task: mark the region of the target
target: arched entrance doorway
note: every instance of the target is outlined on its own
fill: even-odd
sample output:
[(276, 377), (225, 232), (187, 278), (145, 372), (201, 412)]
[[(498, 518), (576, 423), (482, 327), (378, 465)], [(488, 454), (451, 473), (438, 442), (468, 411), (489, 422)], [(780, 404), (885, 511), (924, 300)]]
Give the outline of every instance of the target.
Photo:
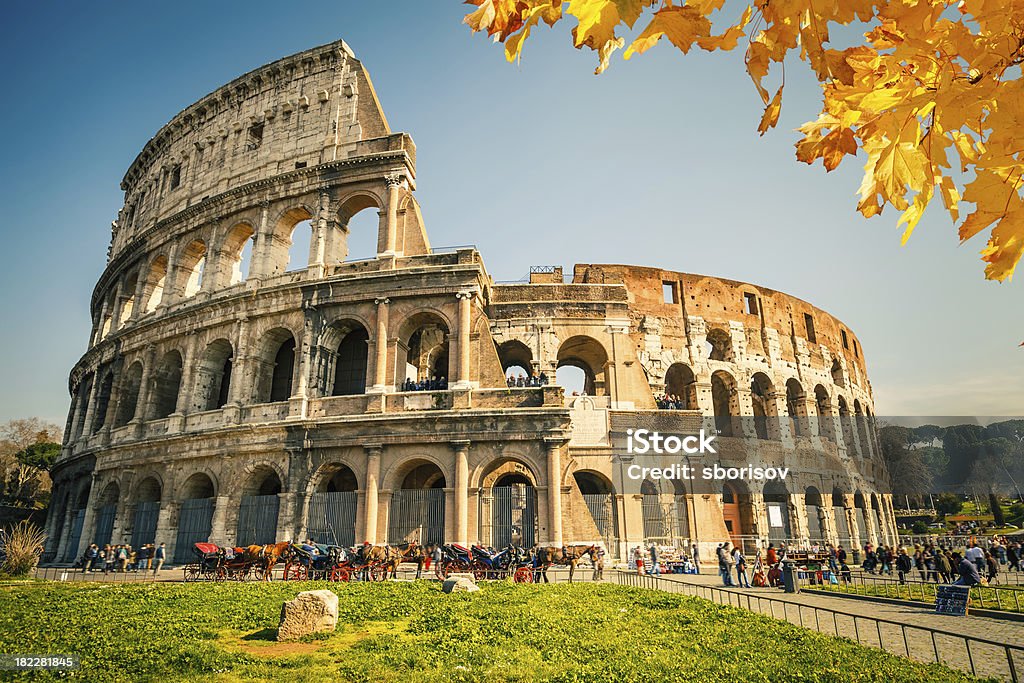
[(843, 493), (837, 486), (832, 493), (832, 506), (838, 544), (842, 546), (850, 547), (852, 542)]
[(584, 538), (579, 540), (602, 540), (609, 555), (618, 555), (618, 512), (615, 504), (614, 487), (605, 477), (594, 472), (586, 471), (575, 472), (573, 476), (586, 505), (598, 535), (597, 539)]
[(689, 550), (690, 541), (687, 503), (685, 492), (678, 481), (673, 480), (669, 485), (664, 479), (656, 483), (650, 480), (644, 480), (641, 485), (644, 538), (645, 548), (651, 544), (664, 545), (672, 545)]
[(859, 544), (861, 548), (869, 542), (867, 530), (867, 525), (866, 506), (865, 499), (862, 493), (858, 491), (855, 495), (854, 499), (855, 517), (857, 527)]
[(283, 489), (282, 483), (276, 471), (267, 465), (259, 466), (250, 476), (243, 488), (236, 533), (236, 545), (240, 546), (274, 544), (277, 540), (277, 528), (280, 500), (279, 495)]
[(162, 494), (162, 487), (158, 480), (153, 477), (149, 477), (142, 481), (137, 488), (135, 496), (136, 504), (130, 543), (133, 548), (139, 548), (147, 544), (154, 543), (155, 539)]
[(779, 482), (768, 482), (764, 489), (764, 499), (768, 522), (768, 540), (777, 544), (788, 542), (792, 536), (792, 527), (789, 508), (789, 495), (785, 485)]
[(100, 548), (110, 544), (113, 536), (113, 529), (116, 516), (117, 504), (120, 497), (120, 488), (116, 482), (110, 482), (103, 490), (96, 511), (96, 524), (93, 542)]
[(812, 486), (805, 489), (805, 502), (807, 522), (808, 539), (811, 544), (817, 543), (822, 544), (825, 542), (825, 534), (821, 520), (822, 500), (821, 495), (817, 488)]
[(70, 518), (71, 522), (68, 539), (65, 547), (64, 560), (68, 562), (73, 562), (78, 559), (78, 550), (81, 540), (84, 525), (84, 521), (90, 490), (90, 486), (86, 485), (78, 494), (74, 499)]
[(485, 476), (482, 481), (479, 514), (481, 522), (481, 543), (500, 549), (510, 545), (529, 548), (536, 544), (538, 523), (535, 481), (528, 467), (519, 462), (507, 461)]
[(414, 463), (402, 480), (400, 487), (392, 492), (388, 526), (388, 543), (393, 544), (417, 542), (423, 545), (444, 543), (445, 517), (445, 478), (439, 467), (431, 462)]
[(174, 552), (174, 563), (183, 563), (193, 560), (192, 548), (195, 543), (204, 543), (208, 541), (211, 530), (215, 501), (215, 487), (209, 476), (203, 473), (194, 473), (185, 483), (182, 490), (177, 534)]
[(307, 535), (317, 543), (349, 547), (355, 545), (355, 530), (358, 496), (357, 492), (358, 484), (354, 472), (347, 466), (340, 464), (333, 464), (325, 467), (314, 492), (310, 498), (306, 521)]
[(744, 547), (744, 540), (752, 534), (752, 519), (751, 502), (749, 493), (743, 485), (730, 482), (723, 483), (722, 498), (723, 520), (731, 542), (734, 546)]

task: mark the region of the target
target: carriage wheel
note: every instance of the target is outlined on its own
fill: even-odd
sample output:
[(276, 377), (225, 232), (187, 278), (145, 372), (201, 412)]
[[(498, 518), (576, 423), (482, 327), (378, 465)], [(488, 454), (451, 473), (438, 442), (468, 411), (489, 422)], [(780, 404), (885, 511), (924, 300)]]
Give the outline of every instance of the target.
[(194, 565), (187, 565), (183, 568), (184, 572), (184, 582), (190, 582), (198, 580), (200, 572), (198, 567)]
[(387, 573), (387, 568), (384, 566), (375, 566), (370, 568), (370, 580), (375, 581), (381, 581), (385, 580)]
[(534, 583), (534, 576), (532, 568), (527, 566), (525, 566), (517, 569), (514, 575), (514, 582), (519, 583)]
[(226, 568), (221, 566), (216, 568), (213, 576), (214, 580), (219, 581), (223, 581), (229, 578), (229, 574)]
[(307, 567), (298, 563), (296, 564), (287, 564), (284, 569), (283, 576), (283, 580), (305, 580), (309, 578), (309, 573)]
[(351, 580), (351, 572), (345, 567), (335, 567), (331, 570), (329, 580), (332, 581), (340, 581), (347, 582)]
[(471, 569), (473, 575), (476, 580), (484, 580), (488, 578), (488, 572), (486, 568), (474, 566)]

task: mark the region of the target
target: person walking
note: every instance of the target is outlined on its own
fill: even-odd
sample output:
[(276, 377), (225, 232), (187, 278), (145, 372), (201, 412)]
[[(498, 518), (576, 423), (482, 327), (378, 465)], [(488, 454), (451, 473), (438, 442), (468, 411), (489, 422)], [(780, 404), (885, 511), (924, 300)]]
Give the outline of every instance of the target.
[(435, 575), (438, 579), (442, 579), (442, 567), (441, 563), (442, 557), (442, 551), (440, 545), (434, 545), (431, 555), (431, 559), (434, 565), (434, 569)]
[(737, 583), (739, 587), (751, 588), (747, 575), (746, 570), (746, 560), (741, 550), (738, 546), (733, 549), (732, 557), (735, 567), (737, 578)]
[(696, 574), (700, 575), (700, 564), (698, 546), (694, 543), (692, 546), (692, 559)]
[(165, 543), (161, 542), (158, 547), (151, 551), (153, 555), (152, 571), (154, 576), (158, 574), (165, 562), (166, 558), (166, 550)]
[(906, 549), (901, 547), (895, 564), (897, 569), (899, 584), (906, 584), (906, 575), (913, 569), (913, 561), (907, 553)]
[(985, 554), (987, 569), (987, 579), (989, 584), (995, 583), (999, 572), (999, 564), (992, 552), (988, 552)]
[(935, 565), (938, 576), (937, 580), (944, 584), (949, 583), (952, 569), (949, 557), (944, 550), (940, 548), (936, 551), (935, 558)]
[(638, 575), (644, 575), (644, 555), (642, 550), (640, 546), (635, 546), (633, 553), (633, 557), (636, 569)]
[(659, 552), (656, 543), (652, 543), (649, 550), (651, 561), (650, 575), (660, 575), (659, 558)]
[(603, 548), (599, 547), (596, 552), (596, 556), (593, 561), (593, 572), (592, 581), (596, 582), (599, 581), (603, 581), (604, 558), (605, 553)]

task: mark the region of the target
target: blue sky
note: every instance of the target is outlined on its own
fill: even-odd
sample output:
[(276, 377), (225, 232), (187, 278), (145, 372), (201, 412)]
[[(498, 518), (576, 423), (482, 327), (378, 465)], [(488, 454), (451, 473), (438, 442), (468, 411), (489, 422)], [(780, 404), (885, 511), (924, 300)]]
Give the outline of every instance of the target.
[(67, 373), (87, 346), (89, 294), (105, 263), (110, 224), (122, 202), (119, 180), (142, 146), (174, 114), (213, 89), (256, 66), (343, 37), (370, 71), (392, 128), (412, 133), (418, 147), (418, 195), (433, 245), (476, 244), (495, 279), (518, 280), (533, 263), (625, 262), (735, 278), (786, 291), (817, 304), (851, 325), (863, 342), (879, 415), (1024, 415), (1024, 349), (1019, 348), (1021, 283), (1000, 285), (983, 281), (979, 239), (961, 247), (939, 202), (929, 210), (907, 247), (900, 247), (895, 213), (864, 221), (854, 210), (863, 161), (848, 159), (832, 174), (794, 160), (794, 128), (817, 115), (821, 92), (797, 62), (788, 68), (786, 97), (779, 128), (758, 139), (761, 102), (743, 70), (741, 53), (683, 56), (663, 45), (594, 77), (594, 54), (571, 49), (568, 24), (534, 32), (519, 66), (506, 64), (501, 49), (460, 24), (466, 7), (455, 1), (309, 2), (293, 5), (254, 1), (243, 3), (21, 3), (9, 6), (0, 33), (4, 61), (0, 182), (6, 262), (0, 273), (2, 386), (0, 420), (37, 415), (63, 424), (67, 412)]

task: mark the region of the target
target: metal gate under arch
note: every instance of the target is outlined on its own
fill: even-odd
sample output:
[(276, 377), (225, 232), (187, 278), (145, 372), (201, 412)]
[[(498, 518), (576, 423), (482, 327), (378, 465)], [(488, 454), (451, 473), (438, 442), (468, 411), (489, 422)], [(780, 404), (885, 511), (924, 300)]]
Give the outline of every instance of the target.
[(160, 501), (141, 502), (136, 505), (133, 528), (130, 542), (132, 547), (137, 549), (146, 544), (154, 543), (156, 539), (156, 532), (160, 507)]
[(481, 543), (497, 548), (503, 548), (511, 544), (530, 549), (536, 543), (538, 522), (536, 489), (532, 485), (520, 483), (506, 486), (499, 486), (491, 488), (488, 495), (482, 496), (479, 500), (479, 518), (481, 522)]
[(349, 547), (355, 545), (355, 527), (358, 495), (354, 490), (344, 492), (333, 492), (315, 493), (310, 498), (306, 520), (307, 535), (317, 543)]
[(614, 502), (614, 496), (610, 493), (604, 494), (582, 494), (600, 536), (600, 540), (604, 543), (606, 551), (610, 556), (614, 557), (618, 555), (618, 539), (617, 535), (618, 523), (618, 517)]
[(73, 512), (73, 516), (64, 555), (65, 562), (73, 562), (77, 560), (78, 547), (80, 543), (84, 524), (85, 510), (81, 509)]
[(188, 499), (182, 502), (180, 508), (178, 530), (176, 539), (174, 559), (174, 563), (186, 563), (195, 559), (191, 549), (195, 543), (204, 543), (208, 541), (211, 529), (215, 502), (213, 498)]
[(659, 545), (675, 545), (679, 547), (688, 547), (689, 540), (686, 496), (681, 494), (657, 494), (649, 493), (642, 496), (642, 508), (645, 546), (655, 543)]
[(101, 548), (111, 543), (116, 512), (116, 504), (101, 506), (97, 512), (96, 521), (96, 529), (94, 537), (94, 543)]
[(236, 538), (236, 545), (240, 546), (273, 544), (277, 542), (277, 526), (280, 500), (277, 494), (257, 496), (244, 496), (240, 504)]
[(852, 545), (852, 540), (847, 519), (846, 508), (842, 506), (833, 506), (833, 516), (835, 520), (835, 525), (838, 544), (848, 548)]
[(808, 539), (810, 543), (820, 542), (824, 542), (824, 535), (820, 517), (819, 506), (807, 504), (806, 509)]
[(388, 543), (394, 544), (415, 541), (423, 545), (444, 543), (445, 517), (445, 491), (439, 487), (426, 489), (400, 489), (393, 491), (389, 510)]

